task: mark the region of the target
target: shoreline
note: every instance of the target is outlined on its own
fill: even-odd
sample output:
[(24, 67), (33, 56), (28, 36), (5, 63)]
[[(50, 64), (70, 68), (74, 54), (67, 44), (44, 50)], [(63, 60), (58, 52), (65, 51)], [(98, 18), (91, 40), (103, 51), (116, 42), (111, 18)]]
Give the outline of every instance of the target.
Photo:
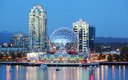
[(62, 63), (39, 63), (25, 62), (0, 62), (0, 65), (11, 65), (16, 66), (14, 65), (27, 66), (36, 66), (47, 65), (49, 67), (59, 66), (60, 67), (80, 67), (93, 66), (107, 65), (128, 65), (128, 62), (100, 62), (86, 63), (81, 64), (79, 63), (64, 63), (66, 64)]

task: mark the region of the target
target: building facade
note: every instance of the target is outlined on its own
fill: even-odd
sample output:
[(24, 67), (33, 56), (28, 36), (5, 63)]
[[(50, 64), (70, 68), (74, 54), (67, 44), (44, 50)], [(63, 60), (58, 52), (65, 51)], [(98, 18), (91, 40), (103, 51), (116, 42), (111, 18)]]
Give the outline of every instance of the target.
[(73, 24), (73, 29), (76, 35), (77, 35), (78, 41), (78, 46), (77, 51), (80, 53), (88, 53), (89, 51), (89, 24), (85, 21), (81, 19), (80, 20), (74, 23)]
[(95, 31), (96, 31), (94, 26), (89, 26), (89, 46), (91, 53), (94, 53), (95, 51)]
[(29, 14), (29, 46), (30, 52), (41, 52), (47, 48), (47, 27), (45, 26), (47, 26), (46, 22), (47, 24), (47, 19), (45, 10), (43, 9), (41, 5), (35, 5), (31, 10)]
[(25, 34), (21, 32), (19, 33), (17, 33), (11, 37), (11, 42), (10, 47), (21, 48), (27, 48), (28, 46), (28, 36)]

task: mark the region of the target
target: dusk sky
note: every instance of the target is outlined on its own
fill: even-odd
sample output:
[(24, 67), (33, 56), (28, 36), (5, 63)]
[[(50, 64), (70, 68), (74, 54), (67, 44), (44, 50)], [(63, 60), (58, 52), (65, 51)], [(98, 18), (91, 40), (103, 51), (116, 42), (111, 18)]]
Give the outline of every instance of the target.
[(60, 27), (65, 27), (72, 28), (72, 23), (77, 21), (81, 18), (88, 22), (90, 25), (94, 25), (96, 28), (96, 36), (105, 37), (127, 37), (128, 39), (128, 0), (0, 0), (0, 32), (4, 31), (15, 32), (23, 32), (28, 33), (28, 29), (29, 27), (28, 23), (29, 19), (29, 13), (33, 6), (40, 3), (47, 12), (47, 23), (48, 35), (52, 35), (50, 34), (56, 29)]

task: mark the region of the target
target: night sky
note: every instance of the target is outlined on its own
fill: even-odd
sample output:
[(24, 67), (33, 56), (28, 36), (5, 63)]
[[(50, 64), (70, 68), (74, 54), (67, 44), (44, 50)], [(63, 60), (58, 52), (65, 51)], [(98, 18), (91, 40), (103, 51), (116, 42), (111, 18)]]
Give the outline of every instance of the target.
[(128, 0), (0, 0), (0, 32), (4, 31), (15, 32), (24, 32), (28, 34), (29, 22), (28, 16), (30, 11), (33, 6), (40, 3), (47, 12), (47, 23), (48, 35), (52, 35), (50, 34), (56, 29), (60, 27), (65, 27), (72, 28), (72, 23), (75, 22), (81, 18), (88, 22), (90, 25), (94, 25), (96, 28), (96, 36), (105, 37), (128, 37)]

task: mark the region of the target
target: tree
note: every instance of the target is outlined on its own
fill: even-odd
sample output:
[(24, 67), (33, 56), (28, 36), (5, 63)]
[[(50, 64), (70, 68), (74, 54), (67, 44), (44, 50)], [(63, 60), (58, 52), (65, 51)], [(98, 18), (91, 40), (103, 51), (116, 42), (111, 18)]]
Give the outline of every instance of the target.
[(102, 54), (98, 54), (100, 55), (97, 55), (97, 60), (101, 60), (102, 58)]
[(16, 59), (16, 57), (17, 57), (15, 53), (11, 52), (10, 54), (12, 59), (14, 59), (12, 60)]
[(22, 57), (21, 53), (17, 53), (17, 57), (19, 58), (23, 58)]
[(104, 54), (102, 54), (102, 59), (105, 59), (106, 55)]
[(119, 61), (120, 57), (118, 54), (113, 54), (112, 58), (113, 56), (113, 60)]
[(111, 54), (109, 54), (107, 58), (108, 61), (111, 62), (113, 61), (113, 58)]
[(0, 54), (0, 59), (4, 58), (3, 57), (3, 54), (1, 52)]
[(128, 61), (128, 47), (126, 45), (124, 48), (123, 46), (120, 50), (120, 57), (121, 61)]
[(120, 49), (121, 53), (119, 54), (123, 55), (128, 54), (128, 47), (124, 46), (126, 47), (123, 47)]

